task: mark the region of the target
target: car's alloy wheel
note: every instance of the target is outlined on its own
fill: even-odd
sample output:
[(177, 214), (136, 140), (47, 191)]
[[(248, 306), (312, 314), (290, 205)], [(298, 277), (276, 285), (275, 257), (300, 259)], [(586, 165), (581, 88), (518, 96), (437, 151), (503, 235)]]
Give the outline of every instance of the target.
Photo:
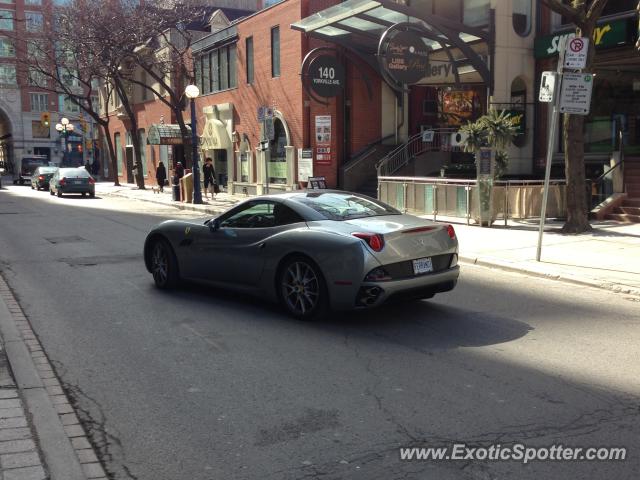
[(177, 269), (177, 263), (174, 255), (169, 245), (164, 240), (157, 240), (151, 248), (151, 269), (155, 284), (158, 288), (165, 289), (171, 288), (175, 286), (178, 278)]
[(320, 271), (314, 264), (304, 257), (296, 257), (288, 261), (282, 269), (279, 283), (281, 300), (287, 310), (294, 316), (301, 319), (309, 319), (318, 317), (326, 310), (327, 304), (326, 288)]

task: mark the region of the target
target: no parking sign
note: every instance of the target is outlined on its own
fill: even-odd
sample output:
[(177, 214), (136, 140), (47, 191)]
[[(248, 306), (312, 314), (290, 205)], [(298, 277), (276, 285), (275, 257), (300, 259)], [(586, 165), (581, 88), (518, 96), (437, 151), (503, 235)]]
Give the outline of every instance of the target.
[(565, 68), (574, 69), (582, 69), (586, 67), (587, 59), (588, 55), (589, 39), (585, 37), (577, 37), (568, 41), (565, 53), (564, 66)]

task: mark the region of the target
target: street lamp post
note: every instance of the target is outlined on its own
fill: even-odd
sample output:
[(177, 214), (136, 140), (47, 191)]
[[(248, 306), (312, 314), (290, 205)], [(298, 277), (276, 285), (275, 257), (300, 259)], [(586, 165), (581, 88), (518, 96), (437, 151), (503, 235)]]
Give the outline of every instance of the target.
[(197, 127), (196, 109), (195, 100), (199, 95), (199, 88), (195, 85), (188, 85), (185, 89), (185, 96), (190, 99), (191, 115), (191, 123), (192, 137), (191, 141), (192, 147), (193, 175), (194, 180), (193, 203), (196, 204), (203, 204), (200, 183), (200, 174), (198, 164), (198, 150)]
[(58, 131), (60, 135), (64, 137), (65, 143), (63, 151), (63, 155), (62, 164), (66, 166), (67, 152), (68, 146), (67, 146), (69, 134), (73, 132), (74, 128), (74, 125), (70, 123), (69, 118), (63, 117), (60, 121), (60, 123), (56, 124), (55, 129)]

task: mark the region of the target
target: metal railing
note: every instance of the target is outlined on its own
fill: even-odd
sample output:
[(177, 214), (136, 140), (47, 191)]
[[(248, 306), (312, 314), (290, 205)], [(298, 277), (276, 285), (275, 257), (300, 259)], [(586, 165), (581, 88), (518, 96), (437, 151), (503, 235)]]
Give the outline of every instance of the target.
[(407, 164), (414, 158), (424, 153), (441, 151), (451, 146), (450, 138), (452, 133), (456, 133), (458, 130), (451, 128), (433, 129), (433, 137), (431, 141), (423, 141), (423, 133), (417, 133), (412, 136), (403, 144), (392, 151), (376, 165), (379, 177), (392, 175)]
[[(620, 161), (613, 166), (605, 170), (599, 177), (592, 181), (588, 181), (588, 189), (591, 193), (590, 198), (590, 210), (595, 208), (616, 192), (614, 188), (614, 176), (618, 171), (624, 176), (624, 152), (623, 131), (619, 129), (618, 136), (618, 141)], [(624, 190), (624, 181), (621, 186)]]
[[(477, 180), (449, 179), (437, 177), (387, 177), (379, 177), (378, 195), (380, 200), (385, 202), (404, 212), (421, 215), (432, 215), (434, 220), (439, 216), (464, 218), (469, 225), (472, 219), (477, 221), (480, 217), (480, 191)], [(493, 182), (492, 195), (492, 220), (503, 219), (506, 226), (509, 219), (539, 218), (542, 204), (542, 193), (544, 182), (540, 180), (509, 180)], [(547, 210), (549, 217), (562, 218), (566, 216), (566, 180), (552, 180), (550, 184), (549, 198)]]

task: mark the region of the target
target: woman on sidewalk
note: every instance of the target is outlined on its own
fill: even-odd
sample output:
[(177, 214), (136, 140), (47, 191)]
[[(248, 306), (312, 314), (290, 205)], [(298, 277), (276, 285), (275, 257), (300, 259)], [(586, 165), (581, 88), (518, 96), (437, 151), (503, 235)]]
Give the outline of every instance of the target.
[(167, 176), (165, 167), (162, 161), (160, 161), (158, 166), (156, 170), (156, 178), (159, 188), (160, 192), (163, 192), (163, 189)]
[(215, 171), (210, 157), (207, 157), (203, 166), (203, 175), (204, 185), (205, 199), (208, 199), (209, 188), (211, 188), (211, 192), (212, 200), (215, 199), (215, 195), (219, 192), (215, 178)]

